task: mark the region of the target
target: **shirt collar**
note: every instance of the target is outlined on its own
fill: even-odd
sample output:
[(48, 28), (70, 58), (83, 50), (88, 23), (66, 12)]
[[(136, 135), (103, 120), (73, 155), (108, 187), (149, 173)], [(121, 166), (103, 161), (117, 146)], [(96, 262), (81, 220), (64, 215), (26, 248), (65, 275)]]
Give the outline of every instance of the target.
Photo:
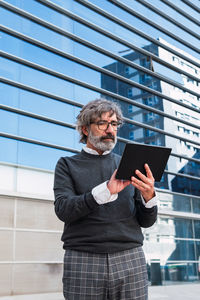
[[(86, 146), (84, 146), (83, 149), (84, 151), (90, 154), (96, 155), (100, 155), (99, 154), (97, 151)], [(104, 151), (102, 155), (110, 154), (109, 153), (113, 150), (106, 150), (108, 151)]]

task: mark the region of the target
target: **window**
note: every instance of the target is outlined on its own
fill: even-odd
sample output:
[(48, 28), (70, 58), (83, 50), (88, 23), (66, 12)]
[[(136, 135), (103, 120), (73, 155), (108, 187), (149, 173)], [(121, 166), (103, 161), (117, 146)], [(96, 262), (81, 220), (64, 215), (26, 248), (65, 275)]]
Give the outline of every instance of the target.
[(142, 74), (140, 77), (140, 82), (145, 84), (145, 82), (151, 80), (151, 76), (148, 74)]
[(146, 135), (147, 137), (154, 136), (156, 133), (157, 132), (147, 129), (146, 130)]
[(129, 75), (130, 73), (130, 67), (127, 66), (127, 68), (126, 66), (124, 71), (126, 75)]
[(133, 93), (132, 88), (129, 88), (127, 92), (128, 97), (132, 97), (133, 95)]
[(184, 127), (184, 131), (186, 134), (190, 134), (190, 130), (189, 130), (185, 128)]
[(133, 112), (133, 105), (128, 105), (128, 112), (131, 113)]
[(159, 116), (152, 112), (148, 112), (150, 113), (145, 114), (145, 121), (150, 121), (154, 120), (158, 118), (158, 117)]
[(134, 132), (132, 130), (129, 134), (129, 138), (130, 140), (134, 140)]
[(157, 104), (158, 102), (158, 97), (156, 96), (152, 96), (150, 97), (146, 97), (148, 98), (144, 99), (145, 104), (149, 106), (153, 106)]
[(193, 132), (193, 135), (197, 137), (199, 137), (199, 133), (197, 132)]

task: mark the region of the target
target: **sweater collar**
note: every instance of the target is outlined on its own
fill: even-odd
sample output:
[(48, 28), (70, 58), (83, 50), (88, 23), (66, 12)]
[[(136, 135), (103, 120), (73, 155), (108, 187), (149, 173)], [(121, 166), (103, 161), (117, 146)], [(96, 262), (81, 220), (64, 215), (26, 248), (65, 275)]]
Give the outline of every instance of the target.
[[(86, 146), (84, 146), (83, 149), (84, 151), (90, 154), (95, 155), (99, 155), (99, 154), (96, 150), (89, 148)], [(112, 151), (110, 150), (103, 152), (103, 154), (101, 155), (106, 155), (110, 153)]]

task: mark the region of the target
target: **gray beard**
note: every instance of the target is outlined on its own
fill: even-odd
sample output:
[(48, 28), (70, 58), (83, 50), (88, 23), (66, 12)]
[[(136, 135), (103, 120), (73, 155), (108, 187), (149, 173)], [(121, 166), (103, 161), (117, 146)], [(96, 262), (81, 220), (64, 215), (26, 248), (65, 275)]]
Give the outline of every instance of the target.
[(103, 152), (112, 150), (115, 146), (117, 142), (117, 139), (114, 135), (113, 137), (113, 141), (107, 141), (102, 138), (104, 137), (101, 137), (93, 135), (91, 131), (90, 130), (88, 137), (89, 142), (96, 148), (101, 151), (103, 151)]

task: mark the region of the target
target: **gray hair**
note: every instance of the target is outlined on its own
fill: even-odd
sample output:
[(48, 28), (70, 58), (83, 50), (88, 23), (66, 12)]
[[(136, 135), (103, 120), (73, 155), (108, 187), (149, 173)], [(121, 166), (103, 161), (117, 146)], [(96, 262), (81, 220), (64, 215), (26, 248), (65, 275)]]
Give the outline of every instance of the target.
[(82, 131), (82, 127), (84, 126), (89, 127), (91, 123), (95, 121), (98, 117), (101, 117), (102, 113), (109, 112), (111, 112), (111, 115), (116, 114), (117, 120), (121, 122), (123, 121), (123, 117), (121, 109), (119, 105), (115, 102), (104, 99), (100, 98), (102, 99), (97, 99), (90, 102), (85, 105), (81, 110), (77, 118), (76, 128), (80, 135), (80, 142), (84, 143), (85, 145), (87, 142), (87, 137)]

